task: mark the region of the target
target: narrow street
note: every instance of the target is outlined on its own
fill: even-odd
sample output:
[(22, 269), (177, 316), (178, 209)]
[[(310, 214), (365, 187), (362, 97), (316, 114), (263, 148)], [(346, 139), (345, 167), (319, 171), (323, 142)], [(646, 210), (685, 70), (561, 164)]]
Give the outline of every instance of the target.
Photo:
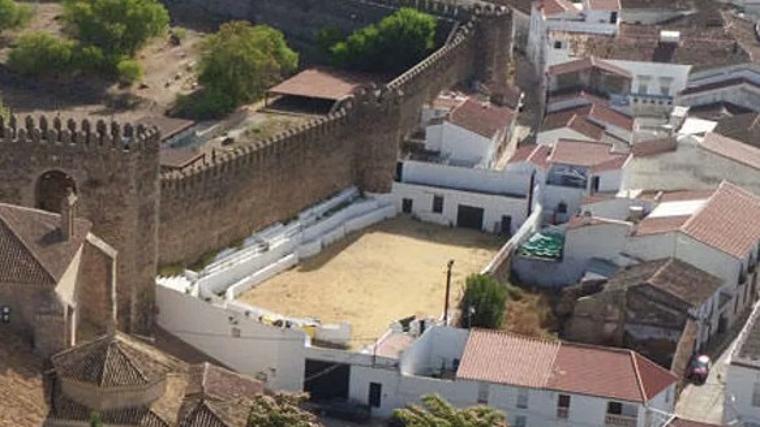
[(681, 394), (676, 406), (676, 412), (679, 417), (701, 422), (721, 424), (723, 417), (723, 412), (725, 393), (725, 377), (728, 359), (736, 343), (735, 339), (724, 350), (718, 359), (714, 361), (712, 366), (706, 383), (702, 385), (690, 384), (686, 386)]

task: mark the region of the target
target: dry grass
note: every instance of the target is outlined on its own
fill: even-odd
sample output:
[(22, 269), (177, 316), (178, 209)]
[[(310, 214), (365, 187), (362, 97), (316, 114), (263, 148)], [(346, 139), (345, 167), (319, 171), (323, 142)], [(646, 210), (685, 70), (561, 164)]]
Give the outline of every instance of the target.
[(554, 338), (556, 334), (552, 333), (558, 329), (557, 320), (553, 313), (553, 304), (550, 296), (542, 293), (524, 290), (525, 289), (511, 287), (520, 291), (511, 291), (506, 304), (506, 311), (503, 324), (503, 329), (510, 332), (523, 335), (540, 338)]
[(265, 282), (241, 297), (246, 302), (286, 315), (318, 318), (326, 323), (351, 322), (353, 339), (352, 347), (362, 347), (381, 335), (392, 321), (417, 314), (439, 317), (442, 313), (446, 274), (446, 264), (449, 259), (455, 259), (452, 281), (451, 307), (457, 307), (465, 277), (481, 270), (497, 251), (503, 242), (495, 236), (471, 230), (443, 227), (399, 217), (368, 228), (326, 248), (322, 253)]

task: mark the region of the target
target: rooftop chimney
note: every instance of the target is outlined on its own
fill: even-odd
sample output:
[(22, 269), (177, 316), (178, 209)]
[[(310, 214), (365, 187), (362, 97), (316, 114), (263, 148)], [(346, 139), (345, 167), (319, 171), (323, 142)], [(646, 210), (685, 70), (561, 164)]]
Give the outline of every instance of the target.
[(667, 43), (678, 44), (680, 40), (680, 31), (661, 30), (659, 39), (660, 43)]
[(75, 228), (76, 206), (78, 198), (70, 187), (67, 191), (67, 195), (63, 197), (61, 205), (61, 224), (60, 226), (63, 240), (67, 241), (75, 235)]

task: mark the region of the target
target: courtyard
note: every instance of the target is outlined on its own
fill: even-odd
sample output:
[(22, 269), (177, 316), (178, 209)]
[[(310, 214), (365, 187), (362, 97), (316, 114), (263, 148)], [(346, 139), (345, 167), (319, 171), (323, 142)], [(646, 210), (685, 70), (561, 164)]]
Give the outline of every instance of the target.
[(452, 272), (451, 305), (455, 307), (460, 298), (465, 278), (472, 273), (478, 273), (490, 260), (504, 242), (503, 238), (473, 230), (446, 227), (417, 221), (407, 217), (397, 217), (352, 234), (326, 248), (318, 255), (302, 262), (294, 268), (280, 274), (242, 295), (240, 299), (247, 303), (290, 316), (317, 318), (324, 323), (350, 322), (352, 329), (352, 348), (361, 348), (373, 342), (382, 335), (392, 321), (414, 315), (438, 317), (442, 316), (446, 277), (446, 264), (451, 258), (455, 261)]

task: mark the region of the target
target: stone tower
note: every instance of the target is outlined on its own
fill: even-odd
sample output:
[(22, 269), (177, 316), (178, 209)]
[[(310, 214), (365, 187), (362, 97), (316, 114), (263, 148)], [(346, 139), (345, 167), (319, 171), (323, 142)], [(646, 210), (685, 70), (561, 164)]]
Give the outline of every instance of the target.
[(93, 232), (118, 250), (117, 291), (118, 323), (120, 328), (142, 334), (150, 334), (152, 329), (155, 294), (154, 278), (157, 267), (159, 190), (159, 150), (160, 136), (156, 130), (99, 121), (94, 125), (86, 120), (79, 123), (69, 119), (65, 124), (57, 117), (51, 120), (43, 117), (36, 121), (29, 116), (21, 124), (14, 116), (7, 120), (0, 119), (0, 201), (59, 212), (71, 190), (79, 196), (77, 215), (89, 219), (93, 224)]

